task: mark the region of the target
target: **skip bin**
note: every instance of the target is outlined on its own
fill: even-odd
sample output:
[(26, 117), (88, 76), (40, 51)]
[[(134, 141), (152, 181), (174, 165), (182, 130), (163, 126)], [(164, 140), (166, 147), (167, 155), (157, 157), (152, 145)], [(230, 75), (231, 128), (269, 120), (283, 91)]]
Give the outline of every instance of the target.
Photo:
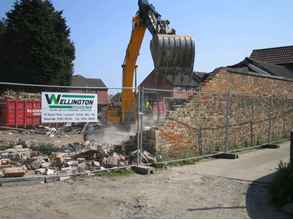
[(36, 126), (41, 124), (41, 104), (40, 100), (30, 100), (12, 99), (6, 98), (1, 100), (0, 105), (0, 124), (4, 126), (13, 127), (31, 127)]

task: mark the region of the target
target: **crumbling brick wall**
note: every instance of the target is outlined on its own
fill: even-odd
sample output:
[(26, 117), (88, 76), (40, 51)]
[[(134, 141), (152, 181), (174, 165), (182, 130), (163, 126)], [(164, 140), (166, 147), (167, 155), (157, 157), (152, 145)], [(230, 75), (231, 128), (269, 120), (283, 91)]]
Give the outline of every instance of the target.
[(211, 153), (224, 150), (225, 145), (229, 146), (229, 150), (239, 147), (249, 146), (264, 143), (287, 136), (292, 125), (292, 114), (290, 110), (291, 104), (290, 99), (293, 98), (293, 81), (288, 80), (275, 77), (261, 76), (236, 72), (226, 68), (218, 70), (216, 74), (205, 82), (202, 86), (199, 93), (192, 98), (188, 104), (174, 111), (168, 113), (168, 116), (163, 125), (159, 126), (156, 132), (156, 149), (164, 158), (172, 159)]

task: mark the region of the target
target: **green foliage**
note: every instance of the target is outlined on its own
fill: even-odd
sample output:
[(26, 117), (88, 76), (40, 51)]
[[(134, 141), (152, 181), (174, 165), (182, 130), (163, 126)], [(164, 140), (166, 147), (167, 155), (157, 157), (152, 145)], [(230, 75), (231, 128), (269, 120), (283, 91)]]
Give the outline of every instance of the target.
[(49, 156), (53, 154), (51, 153), (57, 152), (60, 150), (55, 146), (51, 144), (40, 144), (40, 145), (32, 147), (31, 148), (32, 150), (37, 151), (41, 153)]
[(263, 139), (262, 136), (257, 136), (256, 141), (256, 145), (259, 145), (263, 143)]
[(292, 165), (281, 162), (280, 162), (278, 170), (276, 174), (273, 179), (272, 183), (270, 186), (269, 190), (274, 204), (280, 207), (290, 202), (293, 202), (293, 167)]
[(2, 34), (3, 35), (4, 34), (6, 29), (5, 25), (5, 21), (1, 21), (0, 19), (0, 36)]
[(7, 18), (0, 25), (0, 37), (2, 34), (0, 46), (0, 66), (1, 70), (0, 81), (28, 83), (48, 84), (69, 85), (73, 70), (73, 61), (75, 57), (75, 51), (73, 43), (69, 40), (70, 31), (62, 14), (62, 11), (56, 11), (49, 0), (21, 0), (16, 2), (13, 9), (6, 14)]
[[(1, 21), (0, 19), (0, 54), (3, 53), (5, 48), (4, 47), (4, 41), (3, 41), (6, 30), (5, 21), (3, 20)], [(2, 66), (1, 63), (2, 63), (0, 59), (0, 67)], [(0, 74), (2, 75), (4, 74)], [(0, 77), (1, 79), (1, 76)]]
[(168, 167), (168, 163), (166, 162), (160, 162), (162, 163), (159, 162), (157, 163), (153, 163), (151, 166), (157, 169), (167, 169)]
[(115, 177), (125, 177), (130, 176), (136, 173), (130, 169), (116, 169), (118, 170), (114, 170), (102, 172), (97, 173), (96, 176), (100, 176), (104, 177), (102, 176)]
[(197, 162), (199, 161), (196, 159), (187, 159), (185, 160), (180, 161), (171, 163), (167, 164), (170, 166), (176, 166), (174, 167), (178, 166), (193, 165)]
[(3, 151), (8, 149), (12, 147), (10, 146), (5, 146), (7, 145), (1, 146), (0, 144), (0, 151)]

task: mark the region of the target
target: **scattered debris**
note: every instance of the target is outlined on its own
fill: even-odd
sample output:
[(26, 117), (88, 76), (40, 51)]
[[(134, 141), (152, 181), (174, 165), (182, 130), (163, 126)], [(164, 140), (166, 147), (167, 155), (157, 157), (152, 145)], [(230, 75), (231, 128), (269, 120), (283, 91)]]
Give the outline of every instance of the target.
[(48, 132), (45, 134), (50, 137), (54, 137), (56, 135), (57, 131), (57, 129), (55, 128), (48, 128)]
[(38, 93), (19, 92), (17, 92), (13, 90), (7, 90), (1, 93), (1, 95), (2, 98), (7, 98), (16, 99), (14, 98), (23, 99), (40, 99), (40, 96), (42, 96)]
[(46, 168), (39, 168), (41, 169), (36, 169), (35, 172), (35, 174), (40, 175), (46, 175)]
[[(157, 161), (157, 159), (151, 155), (148, 151), (144, 151), (141, 155), (142, 162), (147, 164), (150, 163), (156, 163)], [(137, 163), (138, 151), (136, 150), (132, 152), (131, 155), (131, 161), (134, 161), (132, 162)]]
[(271, 144), (264, 144), (266, 145), (261, 145), (260, 148), (263, 149), (277, 149), (281, 147), (279, 145)]
[(239, 157), (239, 156), (238, 154), (228, 153), (220, 153), (215, 155), (211, 157), (217, 159), (232, 159), (232, 160), (240, 158)]
[[(3, 178), (11, 177), (30, 176), (40, 175), (45, 176), (63, 176), (74, 175), (84, 173), (89, 175), (97, 171), (137, 164), (137, 156), (135, 136), (127, 137), (126, 133), (121, 131), (117, 128), (111, 128), (106, 132), (118, 131), (124, 134), (115, 139), (114, 136), (112, 145), (107, 140), (102, 138), (103, 134), (103, 125), (99, 123), (75, 124), (70, 123), (59, 127), (38, 126), (32, 129), (16, 131), (12, 131), (17, 138), (12, 142), (0, 148), (0, 172)], [(20, 139), (18, 135), (23, 133), (31, 135), (35, 135), (44, 136), (45, 140), (51, 138), (52, 142), (59, 138), (66, 136), (70, 138), (72, 133), (79, 133), (85, 140), (81, 143), (82, 139), (75, 142), (68, 142), (58, 145), (49, 142), (43, 143), (35, 142), (35, 139), (28, 139), (23, 136)], [(156, 162), (156, 158), (148, 151), (144, 151), (141, 156), (143, 163), (148, 164)], [(4, 132), (1, 130), (0, 132), (3, 136)]]
[(62, 147), (64, 152), (70, 153), (71, 152), (78, 152), (82, 150), (83, 147), (84, 146), (79, 143), (72, 143), (74, 144), (69, 144), (65, 145)]
[(132, 167), (132, 168), (135, 172), (139, 174), (146, 175), (154, 174), (154, 168), (147, 166), (136, 166)]
[(13, 167), (11, 168), (5, 168), (3, 169), (3, 173), (4, 177), (23, 177), (25, 174), (25, 169), (22, 167)]
[[(2, 169), (3, 177), (17, 177), (24, 176), (26, 173), (38, 175), (72, 175), (94, 171), (101, 170), (108, 168), (122, 167), (136, 163), (137, 155), (137, 150), (128, 155), (124, 151), (122, 146), (112, 145), (100, 145), (93, 141), (83, 144), (79, 143), (67, 144), (61, 147), (55, 152), (51, 152), (50, 146), (35, 146), (31, 149), (22, 145), (17, 145), (2, 151), (0, 151), (0, 172)], [(148, 151), (143, 151), (142, 158), (144, 163), (153, 163), (157, 161)]]
[(126, 157), (115, 152), (113, 152), (113, 154), (108, 156), (103, 159), (103, 163), (104, 167), (109, 168), (117, 167), (121, 166), (125, 166), (128, 165), (126, 161)]

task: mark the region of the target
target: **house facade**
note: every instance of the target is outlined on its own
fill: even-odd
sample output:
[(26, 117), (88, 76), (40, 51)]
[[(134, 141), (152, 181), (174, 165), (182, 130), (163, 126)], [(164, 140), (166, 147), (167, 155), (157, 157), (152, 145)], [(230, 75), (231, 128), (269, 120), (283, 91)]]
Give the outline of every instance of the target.
[(98, 96), (98, 112), (102, 112), (105, 107), (109, 104), (108, 89), (105, 84), (101, 79), (89, 78), (87, 78), (81, 75), (73, 75), (71, 81), (71, 85), (72, 87), (76, 87), (78, 89), (70, 89), (70, 92), (81, 93), (96, 93)]
[(154, 70), (146, 77), (140, 85), (140, 89), (141, 88), (158, 90), (158, 92), (166, 90), (165, 92), (169, 91), (171, 97), (175, 99), (187, 99), (191, 96), (195, 94), (203, 78), (203, 77), (207, 75), (206, 73), (192, 72), (194, 73), (176, 73), (164, 72), (156, 70)]
[(286, 68), (290, 70), (291, 71), (293, 71), (293, 44), (292, 46), (288, 46), (272, 48), (259, 49), (253, 50), (253, 51), (250, 57), (251, 58), (255, 60), (261, 61), (266, 63), (278, 65)]

